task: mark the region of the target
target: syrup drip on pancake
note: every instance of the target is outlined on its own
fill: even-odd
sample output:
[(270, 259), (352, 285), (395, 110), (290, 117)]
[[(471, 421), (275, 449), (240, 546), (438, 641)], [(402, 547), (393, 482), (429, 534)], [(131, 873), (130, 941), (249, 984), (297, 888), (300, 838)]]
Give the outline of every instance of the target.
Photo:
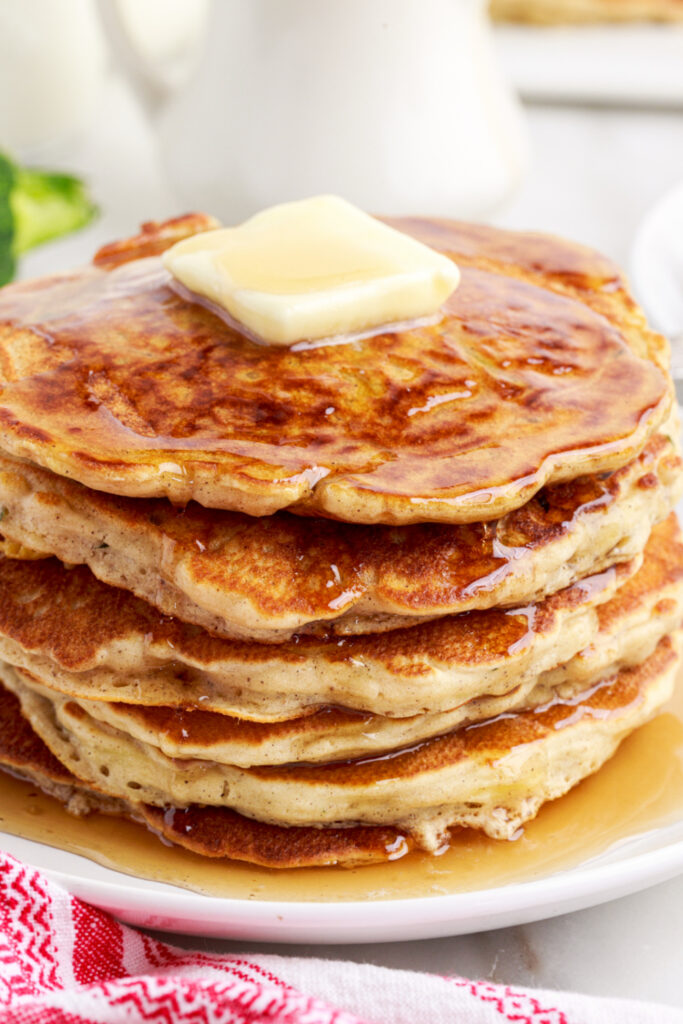
[(162, 500), (125, 499), (94, 492), (40, 468), (0, 456), (0, 503), (6, 510), (1, 526), (13, 543), (55, 554), (65, 563), (86, 563), (100, 579), (137, 594), (166, 613), (219, 634), (279, 643), (296, 633), (375, 634), (448, 613), (498, 606), (524, 605), (617, 561), (625, 561), (642, 550), (652, 525), (665, 517), (681, 493), (683, 478), (677, 448), (666, 435), (653, 436), (637, 459), (622, 469), (547, 487), (523, 507), (493, 522), (466, 525), (418, 524), (408, 527), (369, 527), (302, 518), (284, 512), (264, 519), (207, 510), (193, 503), (181, 511)]
[[(546, 874), (587, 860), (628, 836), (646, 832), (679, 816), (683, 805), (683, 708), (679, 692), (676, 705), (627, 739), (613, 759), (596, 774), (559, 800), (546, 805), (514, 843), (500, 843), (468, 830), (454, 830), (449, 851), (439, 858), (414, 852), (387, 868), (368, 866), (362, 871), (269, 871), (258, 867), (257, 851), (273, 866), (285, 868), (291, 863), (290, 852), (311, 854), (310, 864), (325, 864), (345, 853), (352, 864), (401, 856), (411, 844), (409, 836), (389, 829), (279, 829), (246, 819), (224, 809), (191, 808), (175, 814), (153, 808), (141, 808), (139, 815), (154, 829), (188, 849), (168, 848), (160, 858), (157, 839), (132, 823), (121, 821), (114, 830), (104, 814), (81, 818), (67, 814), (56, 801), (36, 793), (29, 785), (1, 775), (2, 827), (15, 834), (50, 842), (124, 871), (219, 895), (297, 900), (387, 898), (437, 894), (494, 886)], [(43, 778), (49, 778), (50, 754), (18, 714), (17, 700), (0, 687), (0, 759), (21, 775), (47, 760)], [(241, 854), (257, 861), (245, 866), (222, 858)], [(68, 773), (56, 761), (60, 781), (68, 781)], [(628, 813), (624, 814), (623, 787), (629, 792)], [(633, 697), (629, 689), (621, 701)], [(325, 861), (325, 839), (330, 840)], [(23, 743), (23, 755), (15, 752)]]

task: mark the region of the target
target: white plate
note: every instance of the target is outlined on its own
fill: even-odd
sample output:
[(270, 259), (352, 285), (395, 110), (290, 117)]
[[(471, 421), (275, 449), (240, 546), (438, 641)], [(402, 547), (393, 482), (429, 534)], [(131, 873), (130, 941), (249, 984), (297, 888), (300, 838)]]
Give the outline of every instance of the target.
[(503, 66), (512, 83), (524, 98), (532, 100), (636, 105), (683, 106), (683, 25), (632, 25), (544, 27), (513, 25), (496, 26), (495, 34)]
[[(248, 941), (303, 943), (367, 943), (451, 936), (528, 923), (596, 905), (635, 892), (683, 873), (683, 817), (669, 824), (622, 840), (603, 852), (570, 868), (528, 881), (462, 893), (450, 892), (416, 898), (375, 900), (370, 910), (368, 901), (282, 902), (277, 900), (208, 897), (172, 885), (129, 876), (72, 853), (7, 834), (0, 834), (0, 848), (41, 870), (73, 894), (108, 911), (127, 923), (159, 930)], [(676, 510), (683, 519), (683, 501)]]
[(581, 866), (533, 881), (473, 892), (374, 902), (370, 911), (367, 902), (282, 902), (206, 897), (165, 884), (123, 875), (81, 857), (9, 835), (0, 836), (1, 849), (40, 869), (75, 895), (132, 924), (160, 930), (250, 941), (302, 943), (363, 943), (451, 936), (526, 923), (593, 906), (664, 881), (683, 871), (683, 821), (626, 841)]
[(630, 265), (632, 284), (636, 295), (655, 327), (670, 336), (683, 334), (683, 181), (662, 196), (647, 214), (638, 228), (632, 250)]

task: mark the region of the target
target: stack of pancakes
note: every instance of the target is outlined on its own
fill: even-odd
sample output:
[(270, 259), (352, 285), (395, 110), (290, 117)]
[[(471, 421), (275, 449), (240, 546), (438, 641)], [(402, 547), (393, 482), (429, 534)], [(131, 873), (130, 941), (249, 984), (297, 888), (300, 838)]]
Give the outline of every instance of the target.
[(9, 287), (0, 294), (0, 594), (0, 765), (43, 786), (79, 814), (97, 809), (141, 820), (166, 838), (202, 854), (279, 867), (394, 859), (415, 845), (438, 853), (456, 827), (480, 828), (495, 839), (511, 839), (545, 801), (558, 797), (610, 757), (620, 741), (669, 699), (678, 662), (678, 632), (683, 616), (683, 543), (671, 511), (683, 488), (676, 418), (664, 339), (650, 331), (613, 265), (589, 250), (554, 239), (449, 223), (408, 220), (392, 223), (457, 260), (463, 276), (439, 323), (338, 344), (304, 341), (287, 349), (257, 345), (175, 290), (158, 257), (174, 241), (212, 225), (198, 215), (144, 228), (141, 236), (101, 249), (90, 268)]

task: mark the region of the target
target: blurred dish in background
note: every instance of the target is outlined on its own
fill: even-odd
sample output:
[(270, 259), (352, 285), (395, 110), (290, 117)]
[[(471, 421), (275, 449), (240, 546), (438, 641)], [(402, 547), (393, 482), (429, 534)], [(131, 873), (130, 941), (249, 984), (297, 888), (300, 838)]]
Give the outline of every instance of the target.
[(608, 22), (638, 20), (675, 21), (683, 20), (683, 4), (678, 0), (491, 0), (491, 12), (493, 17), (500, 20), (521, 21), (542, 24), (555, 24)]
[[(495, 36), (503, 67), (513, 85), (524, 99), (552, 102), (594, 103), (629, 106), (679, 107), (683, 105), (683, 24), (642, 24), (562, 25), (555, 26), (500, 24), (495, 27)], [(678, 6), (683, 16), (683, 3)]]

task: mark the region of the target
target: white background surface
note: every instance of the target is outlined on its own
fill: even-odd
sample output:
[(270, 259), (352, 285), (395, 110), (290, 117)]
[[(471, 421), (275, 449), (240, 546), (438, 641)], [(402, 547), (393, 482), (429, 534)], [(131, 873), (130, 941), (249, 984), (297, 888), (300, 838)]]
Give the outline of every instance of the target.
[[(683, 1007), (683, 972), (679, 966), (683, 934), (683, 877), (639, 894), (588, 910), (526, 926), (458, 938), (364, 946), (297, 948), (303, 952), (447, 974), (457, 973), (502, 982), (571, 989), (588, 993), (653, 999)], [(637, 224), (654, 201), (683, 176), (683, 114), (674, 110), (632, 110), (538, 106), (527, 109), (532, 153), (528, 178), (510, 206), (493, 217), (500, 224), (554, 231), (595, 245), (625, 265)], [(50, 159), (90, 174), (105, 212), (100, 221), (82, 235), (47, 248), (25, 260), (24, 273), (33, 274), (85, 260), (95, 244), (129, 232), (137, 221), (178, 212), (156, 161), (153, 144), (141, 113), (123, 85), (112, 79), (104, 93), (98, 126), (87, 138), (49, 154)], [(238, 951), (238, 943), (175, 938), (175, 942), (212, 950)], [(262, 950), (287, 953), (287, 947), (265, 946)]]

